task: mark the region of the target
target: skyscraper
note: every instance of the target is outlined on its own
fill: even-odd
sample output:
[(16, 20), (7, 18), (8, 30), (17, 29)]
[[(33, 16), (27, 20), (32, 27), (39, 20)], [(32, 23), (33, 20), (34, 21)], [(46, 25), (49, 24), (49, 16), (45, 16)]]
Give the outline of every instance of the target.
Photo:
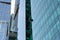
[(59, 32), (60, 28), (60, 0), (31, 0), (31, 5), (32, 9), (31, 7), (32, 15), (32, 17), (34, 21), (33, 21), (32, 25), (33, 35), (33, 40), (60, 40), (60, 30)]

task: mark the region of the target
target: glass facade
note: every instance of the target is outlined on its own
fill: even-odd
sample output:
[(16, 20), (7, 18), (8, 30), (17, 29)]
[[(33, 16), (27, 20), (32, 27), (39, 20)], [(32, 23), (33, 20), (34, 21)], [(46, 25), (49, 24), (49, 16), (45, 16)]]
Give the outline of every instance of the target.
[[(10, 5), (6, 4), (5, 0), (3, 1), (4, 0), (0, 0), (0, 40), (8, 40), (8, 30), (9, 24), (10, 12), (9, 14), (10, 10)], [(6, 0), (6, 1), (7, 1), (8, 0)]]
[(26, 10), (25, 11), (26, 4), (25, 6), (26, 0), (20, 0), (19, 10), (18, 15), (18, 40), (26, 40), (26, 12), (25, 14)]
[(0, 23), (0, 39), (3, 40), (7, 40), (7, 35), (6, 37), (7, 29), (7, 24), (5, 22), (4, 24)]
[[(18, 30), (17, 25), (18, 15), (16, 15), (16, 18), (14, 13), (13, 15), (12, 13), (10, 20), (10, 26), (9, 30), (10, 28), (9, 32), (10, 30), (9, 35), (9, 40), (17, 40), (17, 34)], [(13, 18), (15, 17), (15, 19)]]
[(32, 24), (33, 36), (33, 40), (60, 40), (60, 30), (59, 32), (60, 28), (60, 1), (58, 0), (38, 0), (40, 1), (36, 0), (31, 0), (31, 5), (32, 9), (31, 7), (32, 15), (32, 17), (34, 20)]

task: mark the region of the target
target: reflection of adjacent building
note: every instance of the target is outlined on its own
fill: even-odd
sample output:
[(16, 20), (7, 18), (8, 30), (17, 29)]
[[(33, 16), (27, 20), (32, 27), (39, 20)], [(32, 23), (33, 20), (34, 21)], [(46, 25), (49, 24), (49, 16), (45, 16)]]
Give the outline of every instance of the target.
[[(9, 40), (17, 40), (17, 36), (18, 28), (17, 27), (18, 15), (19, 3), (18, 1), (20, 0), (15, 0), (15, 3), (13, 7), (14, 8), (12, 12), (12, 7), (11, 5), (11, 9), (10, 22), (10, 29), (9, 36)], [(10, 4), (13, 5), (13, 4), (14, 3)]]
[(14, 14), (11, 15), (10, 24), (10, 29), (9, 36), (9, 40), (17, 40), (17, 34), (18, 30), (17, 25), (17, 15), (15, 19), (14, 18)]
[[(21, 36), (22, 35), (21, 39), (26, 38), (26, 40), (32, 40), (32, 22), (33, 20), (31, 19), (31, 4), (30, 4), (30, 0), (27, 0), (24, 2), (24, 4), (23, 4), (24, 6), (22, 7), (22, 3), (21, 6), (23, 10), (20, 9), (19, 4), (20, 1), (19, 0), (15, 0), (15, 4), (14, 4), (14, 10), (13, 7), (11, 6), (11, 2), (10, 2), (11, 0), (8, 1), (8, 0), (2, 0), (2, 1), (0, 1), (0, 40), (2, 38), (2, 40), (6, 40), (7, 38), (8, 40), (17, 40), (17, 33), (18, 33), (18, 37), (20, 35)], [(20, 31), (19, 32), (21, 32), (21, 34), (20, 33), (18, 33), (18, 28), (19, 28)], [(21, 12), (21, 13), (18, 13), (18, 9), (20, 10), (19, 12)], [(18, 21), (18, 17), (21, 17), (19, 18), (20, 20)], [(21, 25), (19, 27), (17, 27), (17, 25)], [(26, 7), (26, 10), (24, 10), (25, 8), (24, 7)], [(26, 1), (26, 5), (24, 5)], [(10, 9), (10, 6), (11, 6), (11, 9)], [(10, 13), (10, 10), (11, 10), (11, 13)], [(18, 15), (18, 14), (21, 14), (21, 15)], [(21, 30), (21, 28), (23, 29)], [(12, 12), (12, 11), (14, 11)], [(25, 12), (27, 12), (25, 13)], [(25, 15), (25, 14), (27, 14)], [(22, 17), (24, 17), (22, 18)], [(27, 20), (25, 21), (25, 20)], [(19, 22), (17, 23), (17, 22)], [(27, 25), (25, 26), (25, 25)], [(25, 36), (23, 37), (23, 36)], [(18, 40), (20, 39), (20, 38)], [(12, 4), (13, 5), (13, 4)], [(13, 9), (13, 10), (12, 9)], [(24, 13), (23, 12), (24, 12)], [(26, 23), (26, 24), (25, 23)], [(26, 30), (26, 31), (25, 31)], [(3, 33), (2, 32), (3, 32)]]
[[(18, 20), (17, 16), (18, 18), (17, 12), (18, 14), (18, 9), (19, 7), (18, 8), (19, 3), (18, 2), (20, 1), (17, 0), (15, 3), (15, 5), (14, 14), (11, 14), (10, 16), (10, 11), (11, 7), (10, 9), (11, 5), (11, 0), (0, 0), (0, 39), (2, 40), (17, 40), (17, 30), (18, 32), (17, 23), (17, 18)], [(3, 39), (1, 39), (1, 38), (2, 38)]]

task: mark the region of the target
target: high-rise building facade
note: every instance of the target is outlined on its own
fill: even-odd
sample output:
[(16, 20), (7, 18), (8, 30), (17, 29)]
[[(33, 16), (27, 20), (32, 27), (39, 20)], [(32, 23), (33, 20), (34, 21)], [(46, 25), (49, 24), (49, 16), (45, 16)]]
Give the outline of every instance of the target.
[(33, 35), (33, 40), (60, 40), (60, 0), (31, 0), (31, 8), (33, 21), (32, 25)]
[(9, 31), (9, 23), (10, 19), (9, 21), (10, 15), (10, 4), (11, 0), (0, 0), (0, 40), (8, 40), (8, 39), (9, 34), (8, 36), (9, 32), (8, 29)]

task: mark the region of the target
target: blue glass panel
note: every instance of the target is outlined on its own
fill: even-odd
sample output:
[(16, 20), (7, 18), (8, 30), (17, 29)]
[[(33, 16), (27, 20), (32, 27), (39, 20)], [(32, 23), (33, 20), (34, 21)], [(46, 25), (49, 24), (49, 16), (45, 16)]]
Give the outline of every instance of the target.
[(6, 33), (7, 29), (7, 24), (0, 24), (0, 39), (2, 40), (6, 40), (6, 35), (7, 31)]
[(8, 21), (9, 20), (10, 10), (10, 5), (0, 3), (0, 22), (1, 20), (4, 21)]

